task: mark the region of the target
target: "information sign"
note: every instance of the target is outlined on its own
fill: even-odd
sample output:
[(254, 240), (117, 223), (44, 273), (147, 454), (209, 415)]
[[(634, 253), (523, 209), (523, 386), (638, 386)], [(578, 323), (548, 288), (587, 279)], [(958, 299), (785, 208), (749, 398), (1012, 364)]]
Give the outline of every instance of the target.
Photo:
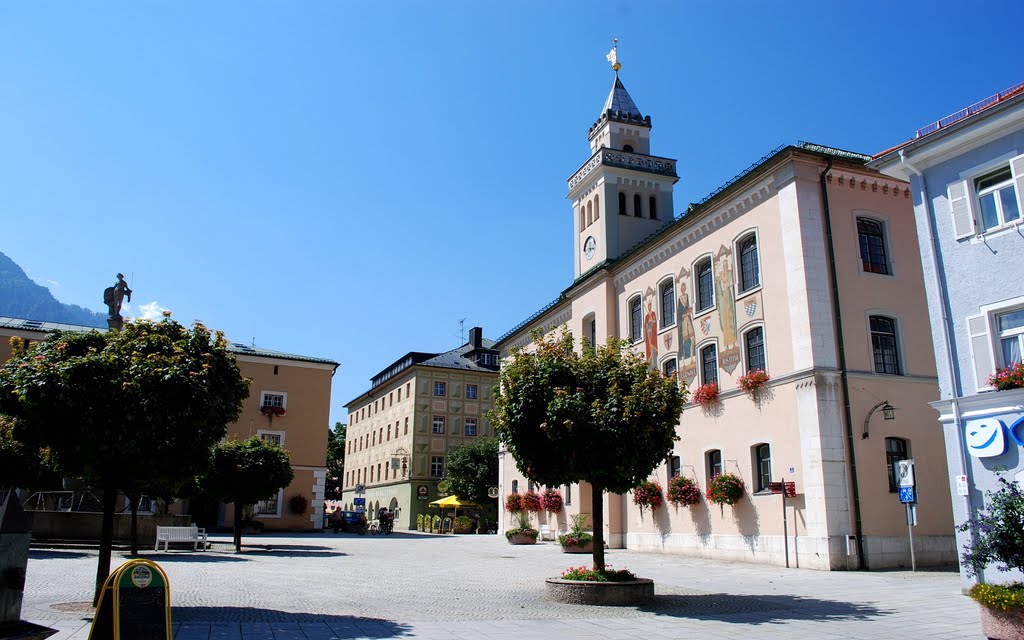
[(156, 563), (141, 559), (126, 562), (113, 572), (105, 581), (89, 635), (89, 640), (171, 640), (171, 624), (169, 583), (165, 573)]
[(914, 460), (909, 459), (907, 460), (901, 460), (897, 462), (897, 470), (898, 486), (902, 488), (905, 487), (915, 487), (914, 472)]
[(357, 484), (354, 489), (355, 494), (365, 494), (365, 485), (361, 484)]
[(366, 498), (362, 497), (357, 497), (353, 499), (353, 504), (356, 505), (365, 505), (366, 501)]
[(915, 491), (913, 486), (905, 487), (901, 486), (899, 489), (899, 498), (901, 503), (911, 503), (916, 502)]

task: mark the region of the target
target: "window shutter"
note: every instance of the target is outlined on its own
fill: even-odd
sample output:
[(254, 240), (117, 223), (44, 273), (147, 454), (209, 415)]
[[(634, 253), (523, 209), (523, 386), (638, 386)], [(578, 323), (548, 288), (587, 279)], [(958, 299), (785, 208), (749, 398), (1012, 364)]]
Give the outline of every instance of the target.
[(975, 222), (970, 201), (970, 192), (967, 181), (961, 181), (948, 184), (948, 195), (952, 213), (955, 238), (960, 239), (975, 234)]
[(992, 343), (989, 335), (985, 314), (967, 317), (967, 323), (976, 379), (976, 387), (978, 391), (989, 389), (988, 379), (995, 371), (992, 348)]
[(1024, 215), (1024, 155), (1020, 155), (1010, 160), (1011, 171), (1017, 199), (1018, 211)]

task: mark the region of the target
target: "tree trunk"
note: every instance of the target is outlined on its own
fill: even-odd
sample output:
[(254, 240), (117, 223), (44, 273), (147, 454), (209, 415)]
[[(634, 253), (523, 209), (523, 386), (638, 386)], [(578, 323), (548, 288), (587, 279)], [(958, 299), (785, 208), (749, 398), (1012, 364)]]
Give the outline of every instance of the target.
[(101, 535), (97, 567), (93, 606), (97, 605), (105, 582), (110, 573), (111, 555), (116, 501), (118, 493), (115, 488), (108, 486), (103, 489), (103, 509)]
[(603, 501), (603, 489), (596, 486), (592, 486), (592, 509), (593, 531), (593, 569), (600, 571), (605, 571), (604, 543), (604, 524)]
[(234, 501), (234, 520), (233, 524), (234, 530), (234, 542), (236, 553), (241, 553), (241, 537), (243, 513), (243, 505), (238, 501)]
[(141, 496), (127, 496), (130, 502), (131, 516), (130, 535), (131, 541), (131, 555), (138, 555), (137, 532), (137, 526), (138, 504)]

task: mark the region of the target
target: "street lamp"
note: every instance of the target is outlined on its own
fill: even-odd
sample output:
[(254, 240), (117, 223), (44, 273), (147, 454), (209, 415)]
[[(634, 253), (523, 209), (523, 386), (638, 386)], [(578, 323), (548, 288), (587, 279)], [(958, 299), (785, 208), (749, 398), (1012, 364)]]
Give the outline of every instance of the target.
[(864, 422), (864, 426), (862, 435), (862, 439), (867, 439), (869, 436), (869, 423), (872, 416), (878, 409), (882, 409), (884, 420), (889, 421), (895, 419), (895, 409), (887, 400), (878, 403), (871, 408), (867, 414)]

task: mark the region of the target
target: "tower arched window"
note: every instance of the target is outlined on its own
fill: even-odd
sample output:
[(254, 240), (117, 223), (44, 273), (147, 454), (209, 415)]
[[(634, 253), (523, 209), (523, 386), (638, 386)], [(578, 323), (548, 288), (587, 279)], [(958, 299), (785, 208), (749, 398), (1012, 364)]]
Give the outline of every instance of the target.
[(581, 203), (579, 210), (579, 226), (581, 230), (586, 228), (586, 222), (585, 215), (586, 209), (585, 205)]
[(639, 342), (642, 338), (642, 327), (643, 329), (641, 299), (639, 295), (630, 300), (629, 305), (629, 337), (632, 342)]
[(596, 194), (593, 201), (594, 205), (594, 221), (598, 220), (600, 217), (600, 196)]
[(629, 144), (625, 144), (623, 147), (623, 151), (631, 153), (635, 152), (633, 146)]
[(714, 304), (714, 288), (712, 268), (712, 262), (709, 257), (698, 264), (696, 269), (697, 275), (697, 311), (700, 312), (711, 308)]
[(740, 292), (747, 291), (759, 285), (760, 280), (757, 241), (756, 236), (752, 235), (741, 241), (739, 246), (740, 262)]
[(660, 328), (665, 328), (675, 323), (675, 313), (676, 309), (675, 294), (675, 289), (671, 278), (662, 282), (660, 286), (661, 320)]
[(653, 196), (649, 196), (649, 215), (651, 219), (658, 219), (657, 208), (657, 199)]
[(618, 194), (618, 213), (621, 215), (627, 215), (626, 206), (626, 197), (624, 193), (620, 192)]
[(588, 203), (586, 209), (587, 209), (586, 214), (586, 221), (587, 227), (591, 225), (593, 221), (593, 210), (592, 203)]
[(638, 194), (634, 194), (633, 202), (634, 210), (634, 217), (643, 217), (642, 212), (642, 197)]

